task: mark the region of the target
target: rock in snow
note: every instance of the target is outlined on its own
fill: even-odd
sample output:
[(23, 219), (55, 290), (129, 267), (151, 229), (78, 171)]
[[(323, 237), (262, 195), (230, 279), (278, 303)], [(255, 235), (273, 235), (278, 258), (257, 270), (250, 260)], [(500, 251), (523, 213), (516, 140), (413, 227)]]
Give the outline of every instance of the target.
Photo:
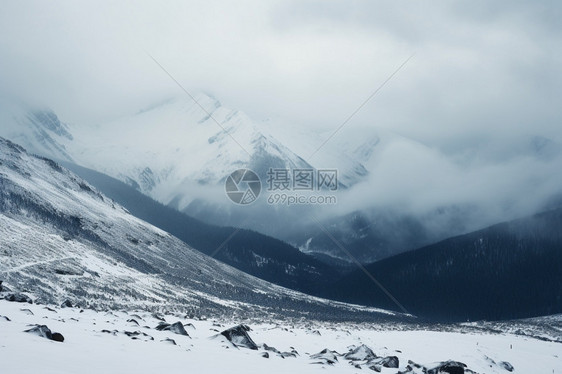
[(374, 360), (373, 359), (373, 364), (377, 364), (387, 368), (399, 368), (399, 361), (398, 357), (394, 356), (389, 356), (387, 357), (382, 358)]
[(512, 372), (514, 369), (513, 364), (512, 366), (509, 362), (503, 361), (502, 361), (498, 363), (499, 366), (506, 370), (510, 372)]
[(33, 327), (30, 329), (24, 331), (47, 339), (59, 342), (63, 342), (64, 338), (62, 334), (56, 332), (52, 333), (50, 329), (45, 325), (37, 325)]
[(170, 338), (166, 338), (166, 339), (160, 341), (165, 343), (168, 344), (172, 345), (176, 345), (178, 344), (174, 340)]
[(351, 349), (350, 350), (350, 351), (344, 355), (345, 359), (353, 361), (360, 361), (376, 359), (378, 357), (374, 353), (370, 348), (363, 344), (359, 346)]
[(320, 360), (320, 362), (319, 363), (332, 365), (339, 361), (338, 360), (337, 355), (340, 355), (336, 351), (332, 351), (327, 349), (324, 349), (318, 353), (311, 355), (310, 354), (310, 358), (316, 360)]
[(464, 374), (467, 366), (463, 363), (455, 361), (450, 360), (448, 361), (426, 365), (421, 365), (416, 363), (412, 361), (408, 361), (408, 364), (405, 371), (399, 372), (399, 374), (413, 373), (436, 374), (444, 373), (451, 374)]
[(33, 303), (32, 299), (26, 295), (25, 294), (17, 293), (11, 293), (13, 294), (9, 294), (4, 298), (8, 301), (15, 302), (25, 302), (31, 304)]
[(259, 348), (249, 335), (248, 333), (251, 329), (246, 325), (239, 325), (223, 331), (222, 330), (221, 335), (225, 336), (231, 343), (238, 347), (242, 347), (254, 350), (256, 350)]
[(139, 331), (129, 332), (131, 331), (124, 331), (124, 334), (130, 337), (131, 339), (136, 340), (151, 341), (155, 339), (151, 336), (143, 332)]
[(160, 323), (156, 328), (157, 330), (162, 331), (168, 331), (172, 332), (176, 334), (187, 336), (189, 337), (189, 335), (185, 329), (182, 323), (178, 321), (179, 322), (177, 322), (173, 324), (164, 323), (164, 322)]

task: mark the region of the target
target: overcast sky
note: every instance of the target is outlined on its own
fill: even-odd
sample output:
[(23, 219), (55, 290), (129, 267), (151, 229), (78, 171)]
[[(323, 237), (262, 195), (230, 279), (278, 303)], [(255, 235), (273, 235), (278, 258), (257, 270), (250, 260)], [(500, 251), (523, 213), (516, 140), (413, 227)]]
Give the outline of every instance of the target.
[(2, 89), (44, 102), (73, 121), (92, 122), (118, 114), (124, 114), (181, 92), (147, 55), (152, 54), (188, 91), (212, 93), (226, 105), (243, 110), (256, 119), (279, 117), (304, 125), (335, 128), (401, 64), (411, 55), (416, 54), (355, 118), (349, 126), (370, 125), (384, 127), (429, 143), (455, 148), (459, 142), (478, 141), (481, 136), (502, 136), (508, 133), (533, 133), (561, 140), (559, 104), (562, 92), (561, 3), (554, 1), (411, 1), (201, 1), (117, 1), (3, 1), (0, 13), (0, 82)]
[[(275, 118), (330, 131), (336, 128), (411, 56), (407, 64), (367, 103), (338, 136), (369, 126), (388, 129), (425, 144), (426, 148), (397, 143), (385, 150), (369, 178), (341, 200), (346, 209), (362, 208), (366, 200), (424, 212), (442, 206), (458, 204), (485, 206), (491, 222), (537, 211), (548, 198), (562, 190), (562, 141), (562, 2), (556, 1), (257, 1), (95, 1), (3, 1), (0, 7), (0, 92), (53, 108), (67, 122), (90, 124), (133, 112), (184, 92), (150, 59), (150, 54), (191, 93), (209, 92), (228, 107), (242, 110), (257, 120)], [(556, 144), (537, 160), (527, 156), (534, 135), (552, 139)]]

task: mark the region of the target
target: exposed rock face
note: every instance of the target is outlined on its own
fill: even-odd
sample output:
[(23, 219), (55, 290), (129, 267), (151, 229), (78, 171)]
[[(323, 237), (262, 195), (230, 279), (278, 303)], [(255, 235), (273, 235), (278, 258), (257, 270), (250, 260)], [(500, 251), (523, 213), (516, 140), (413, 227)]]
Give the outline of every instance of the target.
[(363, 344), (360, 346), (356, 347), (352, 349), (347, 353), (344, 356), (345, 359), (353, 361), (360, 361), (376, 359), (378, 357), (374, 353), (370, 348)]
[(124, 331), (124, 334), (128, 336), (132, 339), (134, 340), (153, 341), (154, 339), (153, 337), (143, 332), (139, 331), (130, 332), (128, 331)]
[(51, 331), (46, 325), (37, 325), (33, 327), (30, 329), (24, 331), (47, 339), (59, 342), (63, 342), (65, 340), (64, 339), (63, 335), (57, 332), (53, 333)]
[(63, 335), (57, 332), (53, 333), (52, 334), (52, 338), (50, 338), (54, 341), (60, 342), (64, 342), (64, 338)]
[(248, 333), (251, 329), (246, 325), (239, 325), (223, 331), (222, 330), (221, 335), (225, 336), (228, 340), (236, 346), (250, 349), (255, 350), (259, 348), (249, 335)]
[(156, 328), (157, 330), (162, 331), (169, 331), (180, 335), (189, 336), (182, 323), (178, 321), (179, 322), (177, 322), (173, 324), (164, 323), (164, 322), (160, 323)]
[(72, 302), (70, 300), (66, 299), (61, 305), (61, 308), (72, 308), (73, 306)]
[(506, 370), (510, 372), (514, 371), (514, 367), (510, 363), (505, 361), (502, 361), (498, 363), (499, 366)]
[(310, 354), (310, 358), (315, 360), (319, 360), (319, 363), (332, 365), (339, 361), (338, 360), (337, 356), (339, 355), (336, 351), (332, 351), (327, 349), (324, 349), (318, 353), (311, 355)]
[(427, 371), (428, 374), (437, 374), (441, 373), (456, 374), (464, 374), (467, 366), (463, 363), (449, 360), (451, 361), (441, 362), (437, 367), (432, 368)]
[(412, 361), (408, 361), (408, 364), (405, 371), (399, 372), (399, 374), (413, 373), (438, 374), (444, 373), (451, 374), (464, 374), (467, 366), (463, 363), (451, 360), (447, 361), (441, 362), (435, 364), (423, 365), (418, 364)]
[(4, 298), (8, 301), (15, 302), (25, 302), (31, 304), (33, 303), (32, 299), (26, 295), (25, 294), (17, 293), (11, 293), (13, 294), (9, 294)]
[(399, 361), (398, 357), (394, 356), (387, 356), (389, 357), (385, 357), (379, 360), (378, 364), (379, 364), (384, 367), (389, 368), (399, 368)]

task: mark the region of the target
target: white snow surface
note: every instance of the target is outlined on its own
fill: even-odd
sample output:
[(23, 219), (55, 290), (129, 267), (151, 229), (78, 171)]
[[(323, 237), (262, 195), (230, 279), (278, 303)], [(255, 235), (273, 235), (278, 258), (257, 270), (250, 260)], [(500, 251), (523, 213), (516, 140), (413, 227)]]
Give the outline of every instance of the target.
[[(168, 323), (180, 322), (186, 326), (189, 337), (154, 329), (161, 322), (144, 310), (96, 311), (88, 309), (51, 307), (52, 311), (41, 305), (10, 302), (2, 300), (0, 304), (0, 362), (5, 373), (145, 373), (344, 373), (371, 372), (362, 361), (356, 361), (363, 369), (356, 368), (340, 355), (336, 364), (314, 364), (320, 360), (309, 357), (327, 348), (344, 355), (351, 347), (365, 344), (378, 356), (397, 356), (400, 363), (399, 369), (382, 367), (382, 373), (395, 373), (406, 368), (409, 360), (428, 366), (433, 362), (453, 360), (466, 364), (470, 370), (479, 373), (509, 373), (498, 364), (507, 361), (515, 368), (514, 373), (560, 373), (562, 366), (562, 344), (506, 333), (475, 332), (451, 326), (433, 330), (410, 328), (382, 329), (376, 325), (333, 324), (308, 321), (294, 324), (287, 324), (282, 321), (253, 321), (249, 334), (259, 347), (258, 351), (234, 346), (218, 333), (240, 322), (229, 319), (194, 320), (180, 314), (170, 314), (163, 316)], [(64, 342), (56, 342), (23, 332), (36, 324), (44, 325), (64, 336)], [(264, 343), (282, 352), (298, 351), (298, 356), (283, 358), (269, 350), (269, 358), (263, 358)], [(145, 333), (135, 340), (126, 335), (124, 331)], [(175, 346), (165, 339), (174, 339)], [(135, 319), (139, 324), (126, 321)]]

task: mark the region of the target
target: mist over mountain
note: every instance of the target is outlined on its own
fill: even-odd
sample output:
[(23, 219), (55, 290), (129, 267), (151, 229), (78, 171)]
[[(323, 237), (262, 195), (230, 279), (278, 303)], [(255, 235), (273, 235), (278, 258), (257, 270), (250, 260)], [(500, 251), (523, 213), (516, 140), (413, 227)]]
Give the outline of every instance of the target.
[[(509, 151), (499, 149), (507, 144), (493, 144), (495, 151), (488, 145), (471, 154), (448, 154), (385, 130), (369, 129), (360, 135), (345, 130), (314, 153), (325, 134), (274, 121), (257, 122), (240, 111), (226, 108), (215, 98), (202, 94), (193, 101), (180, 97), (164, 101), (133, 114), (93, 126), (66, 123), (50, 110), (39, 110), (3, 101), (0, 108), (4, 121), (0, 133), (15, 141), (19, 140), (35, 153), (72, 162), (111, 175), (159, 201), (209, 224), (238, 227), (258, 231), (285, 241), (308, 253), (321, 257), (329, 256), (338, 261), (352, 261), (318, 226), (318, 221), (359, 260), (366, 263), (502, 221), (524, 216), (557, 206), (562, 187), (556, 171), (562, 166), (562, 146), (553, 140), (538, 136), (509, 139), (514, 145)], [(338, 183), (336, 191), (323, 191), (336, 199), (336, 204), (274, 205), (267, 203), (270, 196), (306, 194), (300, 191), (269, 189), (270, 170), (310, 170), (315, 173), (324, 169), (337, 170)], [(259, 175), (262, 187), (261, 195), (252, 205), (236, 206), (226, 196), (223, 183), (230, 173), (241, 168), (249, 168)], [(480, 159), (488, 151), (487, 162)]]
[[(394, 313), (330, 302), (299, 293), (264, 281), (237, 270), (199, 252), (168, 233), (139, 219), (82, 179), (51, 160), (30, 155), (20, 146), (0, 137), (0, 242), (2, 249), (0, 256), (0, 273), (5, 286), (16, 292), (33, 292), (36, 298), (43, 303), (59, 304), (68, 299), (72, 304), (98, 308), (143, 308), (156, 311), (164, 306), (172, 310), (183, 310), (201, 317), (208, 315), (225, 315), (233, 305), (241, 315), (265, 316), (298, 317), (300, 313), (322, 315), (327, 319), (346, 317), (362, 320), (371, 314), (374, 319), (388, 320), (405, 318)], [(248, 245), (252, 243), (249, 233), (241, 233)], [(283, 312), (283, 308), (292, 309), (290, 313)]]
[(354, 0), (244, 1), (207, 0), (67, 1), (3, 1), (0, 12), (0, 365), (8, 372), (238, 373), (378, 372), (403, 374), (470, 373), (555, 373), (562, 365), (562, 198), (562, 2), (426, 0), (411, 2)]
[(320, 294), (342, 275), (338, 270), (316, 259), (281, 241), (250, 230), (207, 224), (153, 200), (125, 183), (95, 171), (69, 163), (63, 163), (63, 165), (92, 184), (106, 195), (127, 209), (131, 214), (160, 228), (180, 239), (197, 250), (211, 256), (244, 272), (279, 285), (311, 294)]

